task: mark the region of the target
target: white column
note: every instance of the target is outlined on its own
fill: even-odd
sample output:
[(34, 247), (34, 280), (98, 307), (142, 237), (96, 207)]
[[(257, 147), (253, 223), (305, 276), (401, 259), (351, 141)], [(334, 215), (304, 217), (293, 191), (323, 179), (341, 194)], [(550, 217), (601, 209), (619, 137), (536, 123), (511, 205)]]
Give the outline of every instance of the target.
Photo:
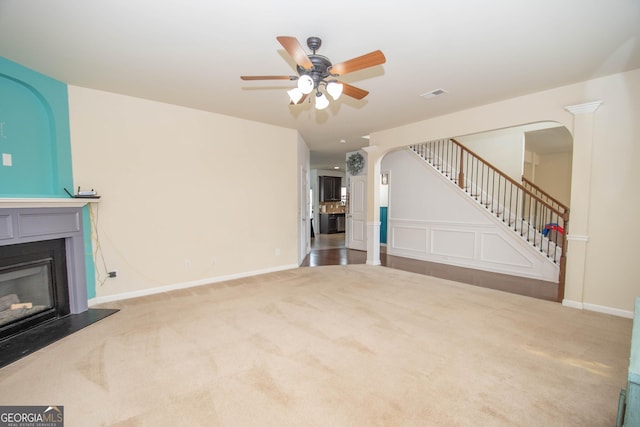
[(367, 154), (367, 250), (367, 258), (366, 263), (369, 265), (380, 265), (380, 205), (379, 201), (380, 171), (380, 154), (376, 145), (362, 148)]
[(380, 256), (380, 221), (367, 222), (367, 256), (366, 263), (369, 265), (381, 265)]
[(584, 283), (587, 251), (588, 245), (589, 206), (591, 191), (591, 178), (594, 116), (602, 101), (595, 101), (587, 103), (564, 107), (574, 115), (573, 134), (573, 152), (571, 188), (571, 200), (567, 255), (567, 259), (563, 305), (579, 308), (583, 308), (584, 298)]

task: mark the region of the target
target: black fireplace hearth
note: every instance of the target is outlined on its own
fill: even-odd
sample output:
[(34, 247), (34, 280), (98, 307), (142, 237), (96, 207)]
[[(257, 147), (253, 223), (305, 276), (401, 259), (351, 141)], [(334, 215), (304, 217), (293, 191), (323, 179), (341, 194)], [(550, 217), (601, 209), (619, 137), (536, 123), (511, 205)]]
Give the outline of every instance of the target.
[(72, 314), (45, 322), (29, 329), (0, 341), (0, 369), (49, 345), (88, 326), (117, 312), (117, 309), (88, 309), (87, 311), (77, 314)]

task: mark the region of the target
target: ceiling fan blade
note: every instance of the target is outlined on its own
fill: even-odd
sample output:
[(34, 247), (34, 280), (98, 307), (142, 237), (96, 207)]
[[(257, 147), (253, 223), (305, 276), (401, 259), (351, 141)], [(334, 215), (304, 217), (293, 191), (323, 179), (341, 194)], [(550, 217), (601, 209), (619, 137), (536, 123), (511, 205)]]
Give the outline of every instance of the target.
[(241, 76), (239, 77), (243, 80), (295, 80), (299, 77), (295, 76)]
[(364, 90), (349, 84), (348, 83), (340, 82), (343, 86), (343, 90), (342, 92), (343, 94), (354, 98), (359, 100), (367, 96), (369, 93), (368, 91)]
[(313, 69), (313, 64), (308, 57), (306, 52), (295, 37), (285, 36), (278, 36), (277, 39), (287, 52), (294, 60), (297, 64), (305, 69)]
[(309, 94), (303, 94), (303, 95), (299, 101), (295, 104), (294, 104), (291, 100), (289, 105), (297, 105), (301, 104), (307, 99), (308, 95)]
[(331, 74), (337, 75), (341, 75), (385, 63), (386, 59), (384, 55), (380, 50), (377, 50), (361, 56), (332, 66), (329, 70)]

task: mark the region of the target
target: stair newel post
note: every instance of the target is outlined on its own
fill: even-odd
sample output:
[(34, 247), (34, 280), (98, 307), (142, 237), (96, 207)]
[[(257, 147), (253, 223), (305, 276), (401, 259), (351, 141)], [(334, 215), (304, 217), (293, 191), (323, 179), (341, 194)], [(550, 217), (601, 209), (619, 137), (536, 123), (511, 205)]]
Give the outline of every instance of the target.
[(563, 301), (564, 297), (565, 286), (566, 266), (566, 256), (568, 245), (567, 237), (568, 233), (569, 214), (569, 210), (567, 207), (562, 213), (564, 232), (562, 242), (562, 250), (559, 265), (559, 286), (558, 301)]
[(463, 169), (464, 169), (463, 165), (464, 159), (464, 150), (463, 148), (458, 146), (460, 153), (459, 169), (458, 180), (458, 184), (459, 188), (464, 190), (464, 174)]

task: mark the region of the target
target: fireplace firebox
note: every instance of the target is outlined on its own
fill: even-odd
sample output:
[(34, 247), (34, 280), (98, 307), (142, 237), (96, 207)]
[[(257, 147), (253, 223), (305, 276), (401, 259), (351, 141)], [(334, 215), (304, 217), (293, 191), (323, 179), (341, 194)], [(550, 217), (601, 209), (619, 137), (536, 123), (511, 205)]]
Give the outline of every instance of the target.
[(0, 246), (0, 340), (38, 324), (70, 314), (68, 291), (65, 246), (64, 239), (55, 239), (4, 246)]

